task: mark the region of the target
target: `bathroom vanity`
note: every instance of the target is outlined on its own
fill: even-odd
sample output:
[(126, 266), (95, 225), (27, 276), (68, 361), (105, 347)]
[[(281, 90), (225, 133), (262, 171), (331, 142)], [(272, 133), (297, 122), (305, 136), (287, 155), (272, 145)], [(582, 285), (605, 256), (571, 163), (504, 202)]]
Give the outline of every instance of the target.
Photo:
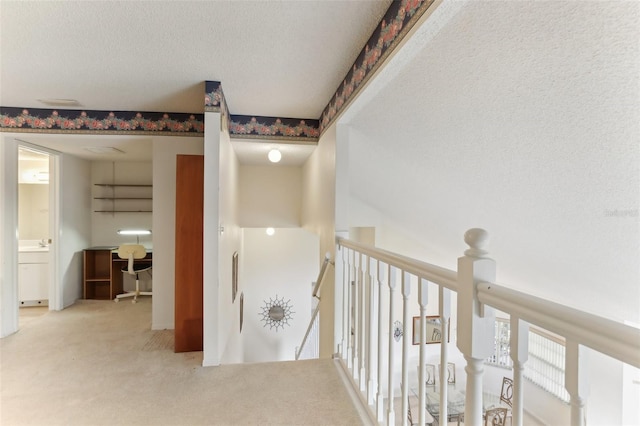
[(19, 302), (20, 306), (48, 306), (49, 283), (50, 279), (49, 268), (49, 247), (40, 245), (37, 241), (31, 242), (24, 242), (20, 242), (18, 257), (18, 270)]

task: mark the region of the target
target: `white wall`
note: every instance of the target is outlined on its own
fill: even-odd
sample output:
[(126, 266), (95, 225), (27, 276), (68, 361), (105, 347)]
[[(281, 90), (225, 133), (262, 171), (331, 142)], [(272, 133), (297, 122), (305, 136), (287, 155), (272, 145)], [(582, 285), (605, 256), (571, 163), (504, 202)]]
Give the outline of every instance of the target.
[(153, 233), (152, 237), (154, 250), (153, 257), (153, 288), (152, 329), (156, 330), (165, 329), (173, 329), (175, 325), (174, 309), (175, 295), (175, 202), (176, 180), (176, 154), (203, 155), (203, 137), (153, 137), (153, 206), (152, 225)]
[(220, 236), (221, 224), (220, 219), (221, 209), (226, 208), (220, 205), (221, 196), (220, 194), (223, 176), (220, 171), (224, 147), (223, 132), (220, 113), (205, 112), (204, 159), (204, 199), (203, 250), (204, 259), (203, 272), (203, 366), (212, 366), (219, 365), (222, 353), (221, 329), (220, 294), (220, 271), (219, 267), (221, 262), (220, 245)]
[(59, 194), (60, 203), (58, 207), (60, 222), (59, 235), (52, 237), (56, 252), (58, 272), (61, 277), (62, 294), (61, 305), (54, 308), (61, 309), (68, 307), (83, 296), (82, 280), (83, 264), (83, 250), (90, 245), (91, 225), (91, 210), (90, 195), (91, 169), (90, 162), (64, 153), (60, 156), (59, 167)]
[[(520, 290), (620, 321), (637, 320), (640, 314), (640, 288), (638, 284), (640, 181), (640, 95), (639, 9), (634, 2), (602, 2), (556, 3), (554, 8), (539, 2), (468, 2), (439, 29), (439, 21), (429, 20), (416, 38), (416, 49), (405, 54), (414, 56), (383, 87), (368, 86), (379, 95), (361, 108), (350, 124), (363, 136), (350, 138), (350, 187), (356, 196), (391, 217), (428, 246), (454, 260), (463, 251), (462, 234), (470, 227), (485, 227), (492, 237), (489, 250), (497, 262), (498, 280)], [(602, 283), (607, 282), (607, 292), (602, 293)]]
[(243, 343), (239, 329), (240, 294), (243, 290), (242, 281), (239, 281), (239, 288), (234, 302), (232, 298), (232, 261), (234, 253), (238, 253), (241, 260), (242, 246), (242, 231), (239, 225), (239, 215), (243, 208), (239, 206), (239, 199), (242, 193), (241, 184), (241, 168), (231, 144), (228, 131), (224, 127), (220, 133), (219, 202), (220, 225), (224, 228), (224, 232), (219, 235), (219, 260), (218, 264), (219, 292), (218, 308), (217, 312), (219, 320), (218, 339), (220, 345), (221, 363), (237, 363), (242, 361)]
[[(153, 193), (153, 188), (118, 187), (114, 188), (97, 186), (95, 184), (120, 184), (153, 185), (153, 162), (138, 162), (120, 161), (116, 162), (94, 161), (91, 164), (92, 169), (91, 184), (91, 212), (92, 222), (91, 245), (95, 246), (118, 245), (137, 241), (136, 237), (118, 235), (117, 230), (122, 229), (152, 229), (152, 213), (136, 212), (103, 213), (98, 210), (128, 210), (152, 210), (154, 200), (116, 200), (114, 205), (111, 200), (100, 200), (95, 197), (125, 196), (130, 197), (151, 197)], [(153, 247), (153, 236), (140, 236), (140, 243), (149, 249)]]
[(19, 213), (19, 240), (40, 240), (49, 238), (49, 184), (39, 184), (19, 183), (19, 205), (18, 209)]
[[(336, 186), (336, 129), (333, 125), (325, 131), (320, 139), (316, 148), (303, 167), (302, 223), (304, 228), (318, 235), (320, 239), (320, 253), (317, 261), (319, 266), (323, 261), (325, 254), (329, 253), (331, 259), (335, 259), (335, 248)], [(332, 303), (321, 303), (320, 316), (320, 358), (329, 358), (338, 350), (334, 340), (336, 321), (334, 320), (335, 278), (334, 274), (327, 273), (322, 289), (322, 298)]]
[(17, 273), (18, 237), (17, 233), (18, 219), (18, 194), (17, 187), (18, 165), (18, 144), (12, 136), (2, 135), (0, 143), (0, 163), (3, 167), (0, 171), (0, 266), (0, 324), (0, 337), (4, 337), (16, 332), (18, 328), (18, 292)]
[(302, 171), (301, 167), (271, 165), (267, 166), (261, 166), (241, 165), (240, 170), (239, 224), (243, 227), (301, 227), (302, 180)]
[[(302, 229), (276, 228), (274, 236), (268, 236), (263, 228), (243, 229), (244, 238), (241, 259), (241, 289), (244, 293), (244, 322), (242, 336), (244, 348), (244, 362), (262, 362), (291, 360), (295, 359), (295, 350), (301, 343), (311, 318), (312, 283), (317, 277), (318, 272), (319, 242), (317, 236)], [(290, 303), (293, 318), (288, 325), (277, 329), (265, 325), (261, 314), (266, 303), (277, 298)]]

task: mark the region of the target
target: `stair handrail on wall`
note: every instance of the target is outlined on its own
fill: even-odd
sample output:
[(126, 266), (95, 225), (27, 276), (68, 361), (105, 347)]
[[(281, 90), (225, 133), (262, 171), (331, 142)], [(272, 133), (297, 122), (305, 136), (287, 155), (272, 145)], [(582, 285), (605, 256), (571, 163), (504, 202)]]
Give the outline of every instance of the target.
[(335, 265), (331, 260), (328, 252), (325, 257), (313, 289), (312, 295), (317, 301), (308, 326), (301, 344), (297, 349), (295, 355), (295, 359), (298, 360), (307, 343), (309, 337), (312, 331), (318, 328), (313, 326), (317, 324), (317, 319), (319, 315), (321, 297), (320, 297), (322, 285), (329, 265)]
[[(523, 369), (527, 360), (529, 323), (566, 338), (565, 385), (570, 397), (572, 426), (582, 426), (585, 422), (585, 407), (588, 389), (587, 347), (640, 369), (640, 331), (636, 328), (539, 298), (495, 284), (496, 263), (487, 253), (488, 232), (476, 227), (467, 231), (464, 238), (469, 247), (458, 260), (457, 272), (336, 236), (336, 291), (337, 299), (336, 311), (338, 351), (336, 355), (344, 369), (351, 377), (355, 389), (369, 410), (369, 414), (376, 423), (395, 425), (394, 390), (398, 384), (401, 389), (401, 417), (403, 426), (407, 424), (409, 388), (409, 365), (408, 355), (412, 334), (409, 326), (411, 308), (417, 308), (408, 301), (412, 291), (417, 291), (417, 303), (420, 314), (419, 359), (418, 375), (419, 425), (424, 425), (426, 418), (426, 315), (429, 287), (436, 284), (438, 291), (438, 308), (441, 324), (441, 342), (448, 342), (451, 313), (451, 291), (457, 292), (457, 346), (467, 362), (464, 423), (471, 425), (482, 425), (482, 378), (484, 360), (494, 353), (495, 308), (510, 315), (510, 353), (513, 363), (513, 425), (523, 426)], [(401, 377), (397, 385), (394, 376), (394, 307), (398, 274), (400, 275), (403, 319)], [(440, 419), (448, 419), (446, 369), (440, 369)], [(448, 344), (440, 344), (440, 365), (448, 365)], [(389, 354), (386, 361), (382, 353), (386, 348)], [(383, 306), (383, 300), (388, 301), (388, 306)]]

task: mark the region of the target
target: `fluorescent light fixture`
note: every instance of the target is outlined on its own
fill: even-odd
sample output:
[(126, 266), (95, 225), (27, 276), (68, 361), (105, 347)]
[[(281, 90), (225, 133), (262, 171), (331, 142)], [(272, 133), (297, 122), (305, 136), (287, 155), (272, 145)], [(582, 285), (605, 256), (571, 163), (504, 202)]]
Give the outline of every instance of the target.
[(270, 236), (274, 235), (275, 231), (276, 230), (272, 227), (268, 227), (266, 230), (266, 234)]
[(86, 146), (88, 147), (84, 147), (84, 150), (97, 154), (125, 154), (125, 152), (119, 149), (112, 147), (90, 146)]
[(123, 229), (116, 232), (120, 235), (135, 235), (137, 244), (141, 243), (140, 242), (139, 237), (140, 239), (140, 235), (149, 235), (151, 234), (151, 230), (145, 229)]
[(120, 235), (149, 235), (151, 234), (151, 230), (139, 229), (122, 229), (124, 230), (119, 230), (116, 232)]
[(282, 157), (282, 156), (281, 152), (277, 149), (273, 149), (269, 151), (268, 156), (269, 161), (276, 163), (280, 161)]

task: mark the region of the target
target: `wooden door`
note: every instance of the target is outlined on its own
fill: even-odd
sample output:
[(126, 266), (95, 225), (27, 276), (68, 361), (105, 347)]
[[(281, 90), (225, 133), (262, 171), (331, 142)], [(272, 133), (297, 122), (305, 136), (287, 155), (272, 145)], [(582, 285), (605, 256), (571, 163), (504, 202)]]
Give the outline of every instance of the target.
[(175, 266), (175, 352), (203, 351), (203, 204), (204, 182), (204, 157), (197, 155), (177, 155), (176, 182), (176, 211)]

